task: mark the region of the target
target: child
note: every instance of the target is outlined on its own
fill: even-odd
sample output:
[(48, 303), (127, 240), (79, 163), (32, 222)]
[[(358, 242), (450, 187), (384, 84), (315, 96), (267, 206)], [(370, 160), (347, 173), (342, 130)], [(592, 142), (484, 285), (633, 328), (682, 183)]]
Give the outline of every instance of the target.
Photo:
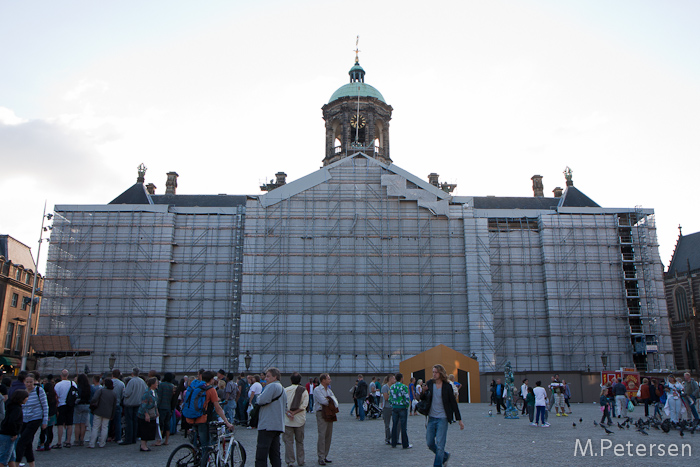
[(527, 389), (527, 394), (525, 399), (526, 407), (530, 422), (530, 425), (535, 426), (537, 425), (534, 423), (535, 407), (535, 397), (533, 388), (529, 387)]
[(21, 429), (23, 420), (22, 405), (26, 403), (28, 398), (28, 393), (26, 390), (16, 389), (8, 400), (6, 408), (6, 415), (0, 427), (0, 466), (4, 467), (11, 463), (15, 463), (15, 449)]
[(607, 396), (608, 390), (605, 386), (601, 391), (600, 396), (600, 405), (603, 413), (600, 424), (603, 425), (606, 417), (608, 421), (608, 426), (612, 426), (612, 420), (611, 420), (608, 397)]

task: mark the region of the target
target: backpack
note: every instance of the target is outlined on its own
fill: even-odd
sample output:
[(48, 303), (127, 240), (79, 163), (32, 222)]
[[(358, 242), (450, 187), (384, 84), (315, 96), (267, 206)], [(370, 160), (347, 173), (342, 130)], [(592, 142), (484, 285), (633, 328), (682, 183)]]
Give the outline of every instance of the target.
[(79, 398), (79, 393), (77, 388), (71, 383), (66, 398), (66, 405), (70, 407), (75, 407), (76, 403)]
[(194, 380), (188, 387), (186, 392), (182, 410), (182, 414), (185, 418), (194, 419), (205, 415), (206, 409), (205, 405), (206, 395), (206, 391), (212, 387), (199, 380)]

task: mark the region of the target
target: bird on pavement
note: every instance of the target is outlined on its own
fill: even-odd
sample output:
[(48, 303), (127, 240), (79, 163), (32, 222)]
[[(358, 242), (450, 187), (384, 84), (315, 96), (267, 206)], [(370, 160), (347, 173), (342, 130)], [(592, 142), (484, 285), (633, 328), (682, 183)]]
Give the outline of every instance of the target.
[(575, 429), (577, 425), (575, 424), (577, 423), (573, 422), (573, 428)]
[(594, 425), (595, 426), (596, 426), (597, 428), (598, 424), (595, 420), (593, 421)]
[(601, 425), (601, 426), (607, 435), (608, 434), (613, 434), (615, 433), (610, 430), (608, 430), (605, 426)]

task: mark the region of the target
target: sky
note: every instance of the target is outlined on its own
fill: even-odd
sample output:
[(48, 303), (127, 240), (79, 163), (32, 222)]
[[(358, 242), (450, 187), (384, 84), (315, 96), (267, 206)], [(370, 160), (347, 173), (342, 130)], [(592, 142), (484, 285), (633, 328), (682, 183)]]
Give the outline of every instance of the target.
[(336, 89), (348, 82), (357, 36), (366, 82), (377, 88), (394, 110), (390, 128), (391, 156), (395, 164), (421, 178), (436, 171), (443, 181), (457, 183), (456, 196), (532, 196), (532, 175), (542, 175), (546, 195), (565, 182), (563, 169), (572, 168), (574, 185), (603, 207), (655, 208), (661, 259), (667, 268), (682, 224), (684, 234), (700, 231), (700, 217), (694, 213), (700, 157), (700, 2), (691, 0), (521, 1), (310, 1), (143, 1), (97, 2), (85, 0), (0, 2), (0, 233), (9, 234), (36, 251), (44, 204), (106, 204), (136, 182), (138, 164), (147, 165), (146, 183), (154, 183), (163, 194), (167, 172), (178, 172), (178, 194), (260, 194), (259, 186), (284, 170), (290, 182), (320, 168), (324, 156), (325, 132), (321, 109)]

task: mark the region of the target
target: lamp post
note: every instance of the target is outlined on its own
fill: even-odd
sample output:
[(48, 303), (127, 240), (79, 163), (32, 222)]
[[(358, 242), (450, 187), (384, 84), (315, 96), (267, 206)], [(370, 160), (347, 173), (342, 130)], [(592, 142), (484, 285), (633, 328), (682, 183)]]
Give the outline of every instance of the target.
[(246, 372), (249, 372), (252, 357), (249, 350), (247, 350), (244, 359), (246, 368)]
[(52, 220), (53, 214), (46, 214), (46, 202), (45, 202), (40, 233), (39, 243), (37, 251), (36, 266), (36, 271), (34, 271), (34, 277), (30, 301), (27, 322), (27, 330), (25, 334), (22, 351), (21, 370), (26, 370), (29, 347), (29, 341), (32, 330), (32, 316), (35, 303), (34, 304), (38, 281), (38, 275), (39, 261), (42, 242), (44, 241), (43, 237), (43, 233), (52, 229), (52, 226), (44, 227), (44, 220)]
[(607, 371), (608, 358), (608, 354), (607, 356), (604, 350), (601, 356), (601, 361), (605, 371), (606, 369)]
[(116, 359), (116, 355), (113, 353), (112, 353), (109, 358), (109, 368), (111, 373), (115, 365)]

